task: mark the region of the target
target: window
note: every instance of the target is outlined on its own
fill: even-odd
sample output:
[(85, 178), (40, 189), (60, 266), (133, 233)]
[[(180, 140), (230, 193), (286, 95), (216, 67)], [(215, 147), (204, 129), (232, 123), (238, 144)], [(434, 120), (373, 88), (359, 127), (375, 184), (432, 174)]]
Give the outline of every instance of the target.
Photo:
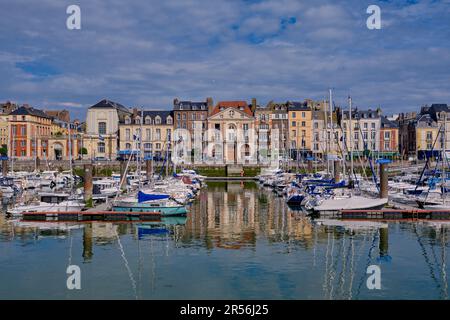
[(294, 127), (296, 126), (296, 121), (292, 121), (291, 126)]
[(305, 118), (306, 117), (306, 113), (304, 112), (302, 112), (302, 118)]
[(386, 150), (390, 150), (390, 142), (389, 141), (385, 141), (384, 144), (384, 149)]
[(151, 123), (151, 117), (147, 116), (145, 119), (145, 123), (146, 125), (150, 125)]
[(26, 135), (26, 126), (21, 126), (21, 135), (24, 136)]
[(364, 125), (364, 129), (367, 129), (368, 127), (368, 123), (365, 122)]
[(181, 116), (178, 112), (177, 115), (177, 120), (181, 120)]
[(99, 122), (98, 125), (98, 130), (99, 134), (106, 134), (106, 122)]
[(156, 116), (155, 120), (155, 124), (157, 124), (157, 125), (161, 124), (161, 118), (158, 116)]
[(186, 115), (187, 114), (183, 113), (182, 118), (184, 120), (186, 120)]
[(247, 124), (243, 124), (243, 129), (244, 131), (248, 131), (249, 127), (249, 125)]
[(126, 148), (127, 150), (131, 150), (131, 144), (130, 143), (126, 143)]
[(296, 130), (292, 130), (292, 137), (296, 137)]
[(291, 113), (292, 117), (292, 118), (296, 118), (296, 113), (294, 112)]
[(172, 139), (171, 138), (171, 129), (166, 129), (166, 135), (168, 140)]
[(302, 130), (302, 137), (305, 137), (306, 135), (306, 131), (304, 130)]
[(156, 133), (155, 140), (161, 140), (161, 129), (156, 129)]
[(130, 129), (126, 129), (125, 134), (125, 140), (130, 140)]
[(105, 143), (103, 142), (99, 142), (98, 145), (98, 152), (101, 153), (105, 153)]
[(151, 150), (152, 148), (152, 144), (150, 143), (145, 143), (144, 145), (144, 149), (147, 150)]
[(26, 140), (22, 140), (21, 142), (21, 146), (24, 147), (26, 147)]
[(317, 151), (319, 150), (319, 146), (316, 142), (314, 145), (314, 150)]
[(387, 140), (391, 139), (390, 138), (390, 131), (386, 131), (384, 134), (384, 138)]
[(194, 121), (195, 119), (195, 113), (192, 113), (191, 116), (191, 120)]
[(156, 143), (156, 149), (159, 149), (157, 150), (161, 149), (161, 144), (160, 143)]
[(126, 118), (125, 116), (125, 124), (131, 124), (131, 118), (127, 116)]
[(137, 125), (141, 124), (141, 120), (140, 117), (136, 117), (135, 122), (135, 124), (139, 124)]
[(306, 122), (304, 121), (302, 121), (301, 126), (304, 127), (306, 126)]
[(167, 117), (166, 121), (168, 125), (172, 125), (173, 124), (173, 120), (172, 117), (168, 116), (170, 117)]
[(359, 133), (358, 132), (354, 132), (354, 139), (357, 140), (359, 139)]
[(432, 140), (433, 139), (433, 135), (431, 131), (427, 131), (426, 134), (426, 139), (428, 140)]
[(367, 132), (363, 132), (363, 140), (367, 140), (368, 138), (368, 133)]
[(151, 129), (146, 129), (146, 140), (149, 140), (147, 141), (151, 140)]
[(375, 123), (371, 123), (371, 127), (374, 131), (375, 127)]
[(377, 132), (373, 131), (371, 133), (371, 139), (374, 140), (376, 139), (376, 133)]

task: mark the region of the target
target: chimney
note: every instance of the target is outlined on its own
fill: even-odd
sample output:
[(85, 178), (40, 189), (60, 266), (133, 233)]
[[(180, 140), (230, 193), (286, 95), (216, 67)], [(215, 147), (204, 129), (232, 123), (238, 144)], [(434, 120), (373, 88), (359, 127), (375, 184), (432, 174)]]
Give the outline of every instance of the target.
[(257, 102), (256, 98), (252, 98), (251, 109), (252, 113), (254, 113), (257, 107)]
[(176, 104), (177, 106), (179, 102), (178, 98), (175, 98), (173, 101), (173, 105), (175, 109)]
[(213, 105), (213, 101), (212, 97), (208, 97), (206, 100), (208, 111), (208, 115), (211, 115), (212, 112), (214, 107)]

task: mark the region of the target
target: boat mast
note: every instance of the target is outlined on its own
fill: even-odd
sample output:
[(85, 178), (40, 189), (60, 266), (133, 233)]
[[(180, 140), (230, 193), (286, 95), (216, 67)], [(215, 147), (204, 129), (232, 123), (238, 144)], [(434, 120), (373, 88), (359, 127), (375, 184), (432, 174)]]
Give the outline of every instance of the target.
[(446, 183), (445, 184), (446, 178), (445, 167), (446, 163), (445, 162), (447, 157), (446, 156), (446, 130), (447, 114), (448, 113), (444, 112), (444, 129), (443, 136), (444, 134), (443, 140), (442, 153), (442, 173), (441, 171), (442, 177), (442, 189), (443, 193), (442, 195), (443, 201), (444, 206), (445, 204), (445, 197), (446, 197), (445, 193)]
[[(330, 87), (329, 92), (329, 99), (330, 117), (331, 136), (330, 146), (331, 152), (329, 153), (334, 153), (334, 140), (335, 138), (333, 120), (333, 107), (332, 94), (332, 90)], [(333, 177), (335, 173), (334, 170), (334, 166), (332, 166), (332, 175)]]
[[(328, 174), (330, 174), (329, 155), (329, 149), (330, 151), (329, 144), (330, 142), (328, 138), (328, 132), (329, 134), (328, 127), (328, 120), (327, 107), (326, 103), (324, 103), (324, 107), (325, 125), (325, 137), (326, 147), (325, 145), (326, 153), (327, 171)], [(326, 101), (327, 100), (323, 101), (326, 102)]]
[(139, 172), (139, 189), (143, 188), (142, 187), (141, 171), (142, 171), (143, 152), (143, 138), (142, 140), (143, 132), (144, 113), (143, 106), (141, 109), (140, 132), (139, 139), (140, 147)]
[(349, 126), (349, 132), (350, 138), (349, 136), (350, 144), (350, 180), (352, 180), (353, 176), (353, 169), (354, 171), (353, 164), (353, 141), (352, 122), (352, 99), (349, 95), (348, 99), (349, 105), (349, 118), (348, 122)]
[(68, 138), (69, 160), (69, 165), (71, 177), (70, 178), (70, 187), (72, 188), (73, 171), (72, 162), (72, 146), (71, 137), (70, 122), (68, 122), (68, 132), (69, 140)]

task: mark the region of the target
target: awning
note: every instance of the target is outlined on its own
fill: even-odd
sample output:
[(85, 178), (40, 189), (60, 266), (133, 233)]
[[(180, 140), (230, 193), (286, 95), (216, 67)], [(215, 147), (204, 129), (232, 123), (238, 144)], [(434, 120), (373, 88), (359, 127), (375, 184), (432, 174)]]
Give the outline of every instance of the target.
[(130, 155), (134, 154), (135, 155), (140, 153), (140, 151), (138, 150), (132, 150), (126, 149), (128, 150), (119, 150), (118, 154), (121, 155)]

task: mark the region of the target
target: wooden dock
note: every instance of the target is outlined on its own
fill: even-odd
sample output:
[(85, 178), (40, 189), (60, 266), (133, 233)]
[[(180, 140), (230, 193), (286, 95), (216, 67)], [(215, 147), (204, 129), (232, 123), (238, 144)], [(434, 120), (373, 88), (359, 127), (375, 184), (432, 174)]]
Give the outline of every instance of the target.
[(348, 220), (381, 220), (385, 221), (404, 220), (408, 220), (412, 221), (419, 220), (450, 220), (450, 210), (432, 210), (410, 209), (383, 209), (379, 210), (340, 210), (340, 218)]
[(72, 212), (45, 212), (23, 213), (22, 216), (22, 221), (56, 221), (69, 222), (92, 221), (157, 221), (161, 219), (161, 212), (125, 212), (103, 211), (74, 211)]

